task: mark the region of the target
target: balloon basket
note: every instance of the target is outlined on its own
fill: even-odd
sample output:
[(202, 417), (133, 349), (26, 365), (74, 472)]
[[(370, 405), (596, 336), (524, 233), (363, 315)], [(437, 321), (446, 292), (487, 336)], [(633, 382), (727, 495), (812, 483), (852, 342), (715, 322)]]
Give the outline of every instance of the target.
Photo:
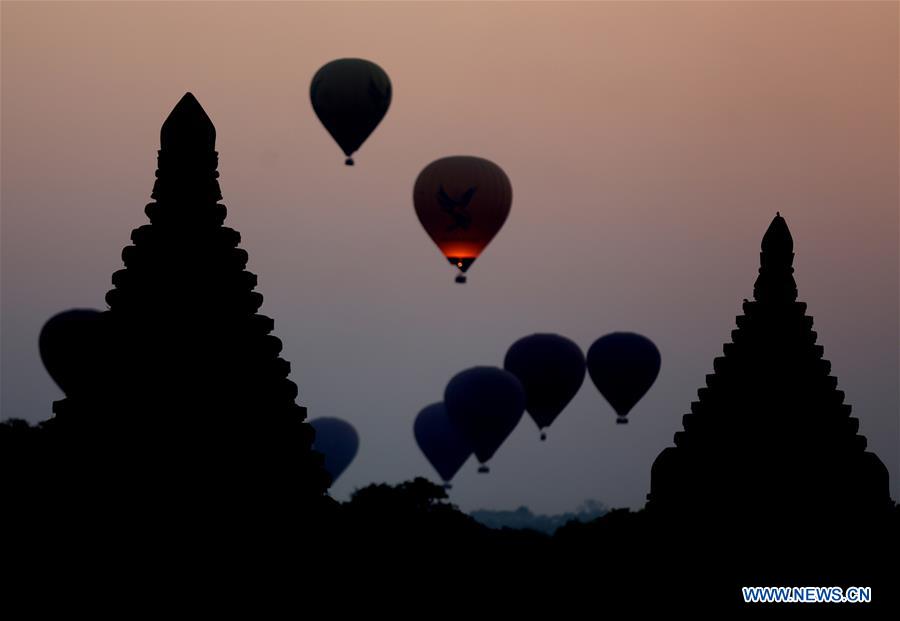
[(460, 273), (455, 278), (455, 282), (459, 284), (464, 284), (467, 282), (467, 278), (464, 274)]
[(628, 424), (628, 419), (624, 417), (619, 417), (616, 422), (618, 423), (616, 424)]
[(478, 469), (478, 472), (481, 473), (488, 473), (489, 471), (489, 469), (487, 465), (482, 464)]
[(547, 434), (543, 432), (540, 435), (540, 440), (542, 441), (546, 441), (547, 437)]
[(352, 158), (348, 157), (345, 161), (345, 165), (348, 166), (354, 166), (354, 161)]
[(448, 482), (444, 482), (442, 486), (443, 489), (445, 490), (449, 490), (452, 488), (452, 484)]

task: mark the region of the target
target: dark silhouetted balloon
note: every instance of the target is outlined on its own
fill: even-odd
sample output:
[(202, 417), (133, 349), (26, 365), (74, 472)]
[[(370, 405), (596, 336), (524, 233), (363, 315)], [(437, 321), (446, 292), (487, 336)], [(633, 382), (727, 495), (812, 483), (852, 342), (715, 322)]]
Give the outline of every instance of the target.
[(513, 374), (498, 368), (485, 366), (467, 369), (453, 377), (446, 387), (444, 400), (449, 418), (470, 443), (480, 464), (479, 472), (488, 472), (487, 463), (517, 425), (523, 414), (525, 405), (525, 393), (521, 383)]
[(453, 423), (449, 417), (443, 402), (438, 402), (425, 407), (417, 416), (414, 423), (414, 436), (419, 447), (428, 460), (438, 473), (444, 482), (444, 488), (450, 488), (450, 482), (455, 475), (473, 452), (472, 446), (461, 432)]
[(661, 364), (660, 353), (652, 341), (639, 334), (623, 332), (616, 332), (601, 337), (589, 348), (587, 355), (587, 367), (592, 380), (598, 389), (618, 414), (617, 423), (627, 423), (627, 414), (652, 386), (659, 372)]
[(313, 449), (323, 454), (325, 458), (325, 468), (331, 476), (333, 484), (354, 459), (357, 453), (359, 445), (359, 437), (354, 427), (347, 422), (338, 418), (324, 417), (310, 421), (310, 425), (314, 428), (316, 433), (313, 445)]
[(391, 103), (392, 87), (388, 76), (378, 65), (366, 60), (354, 58), (345, 58), (329, 62), (317, 71), (311, 82), (310, 97), (313, 108), (319, 119), (347, 157), (345, 164), (353, 165), (352, 153), (356, 152), (383, 119)]
[(68, 397), (89, 389), (100, 380), (102, 356), (106, 343), (103, 321), (101, 311), (90, 309), (73, 309), (59, 313), (47, 321), (40, 332), (38, 345), (42, 361), (50, 376)]
[(500, 167), (486, 159), (469, 156), (451, 156), (434, 161), (422, 170), (414, 185), (413, 198), (416, 213), (423, 227), (450, 263), (460, 269), (456, 282), (465, 282), (465, 273), (503, 226), (511, 208), (512, 190), (509, 179)]
[(566, 338), (555, 334), (534, 334), (517, 340), (506, 353), (504, 368), (515, 375), (522, 383), (526, 396), (526, 409), (540, 430), (542, 440), (546, 439), (544, 429), (550, 425), (577, 393), (583, 383), (586, 371), (584, 355), (578, 345)]

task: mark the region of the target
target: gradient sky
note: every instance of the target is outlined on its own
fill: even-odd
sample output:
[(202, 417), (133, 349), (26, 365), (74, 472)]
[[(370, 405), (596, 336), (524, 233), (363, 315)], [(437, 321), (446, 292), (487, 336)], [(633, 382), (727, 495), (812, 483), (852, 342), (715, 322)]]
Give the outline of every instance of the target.
[[(829, 360), (872, 448), (890, 468), (893, 498), (900, 498), (898, 398), (898, 3), (248, 3), (2, 3), (2, 338), (0, 418), (45, 419), (61, 393), (42, 369), (36, 344), (41, 324), (54, 313), (72, 307), (105, 308), (104, 297), (132, 229), (146, 223), (161, 123), (185, 91), (193, 91), (217, 127), (226, 224), (240, 231), (264, 301), (311, 416), (339, 416), (355, 424), (361, 436), (360, 454), (332, 490), (340, 500), (362, 484), (435, 475), (413, 441), (412, 422), (419, 409), (441, 398), (449, 377), (469, 365), (501, 364), (508, 345), (529, 332), (560, 332), (587, 349), (594, 339), (613, 330), (639, 331), (656, 341), (664, 361), (658, 381), (622, 427), (589, 380), (543, 442), (527, 417), (493, 459), (491, 475), (478, 475), (473, 460), (459, 474), (451, 497), (464, 509), (530, 507), (537, 512), (562, 512), (591, 497), (611, 506), (642, 506), (653, 458), (671, 442), (754, 286), (761, 236), (777, 210), (785, 216), (795, 239), (797, 283)], [(411, 200), (414, 177), (430, 161), (449, 154), (475, 154), (497, 162), (511, 178), (515, 197), (508, 222), (461, 286), (415, 218)], [(308, 83), (321, 64), (346, 55), (373, 59), (389, 73), (395, 90), (392, 108), (350, 167), (310, 109)]]

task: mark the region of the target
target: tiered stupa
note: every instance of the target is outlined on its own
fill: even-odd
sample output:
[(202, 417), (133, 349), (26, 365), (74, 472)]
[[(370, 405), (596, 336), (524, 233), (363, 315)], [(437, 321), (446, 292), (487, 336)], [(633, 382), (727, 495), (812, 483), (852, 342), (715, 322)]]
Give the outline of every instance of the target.
[(290, 364), (279, 356), (283, 343), (272, 334), (273, 319), (257, 313), (264, 299), (255, 289), (258, 277), (245, 269), (249, 254), (239, 247), (240, 233), (223, 225), (226, 215), (218, 181), (215, 127), (193, 95), (187, 92), (163, 124), (152, 203), (144, 209), (151, 223), (132, 230), (132, 243), (121, 252), (125, 267), (112, 275), (113, 289), (105, 296), (110, 309), (103, 314), (105, 339), (89, 357), (98, 367), (93, 384), (53, 404), (56, 416), (51, 425), (75, 452), (83, 439), (78, 467), (95, 462), (90, 476), (101, 478), (111, 485), (175, 502), (181, 510), (221, 508), (221, 502), (230, 503), (244, 511), (309, 504), (320, 501), (329, 482), (319, 454), (310, 450), (314, 432), (305, 419), (307, 410), (295, 403), (298, 387), (288, 379)]
[(754, 301), (745, 301), (730, 343), (724, 345), (724, 355), (714, 360), (713, 370), (682, 422), (684, 430), (675, 434), (675, 447), (665, 449), (653, 463), (648, 509), (671, 516), (730, 515), (751, 521), (766, 516), (777, 521), (839, 515), (865, 515), (891, 507), (887, 469), (874, 453), (866, 452), (866, 439), (857, 433), (860, 423), (845, 400), (812, 328), (813, 318), (806, 315), (806, 304), (797, 301), (797, 290), (793, 275), (793, 239), (781, 214), (775, 216), (762, 241), (761, 264), (754, 288)]

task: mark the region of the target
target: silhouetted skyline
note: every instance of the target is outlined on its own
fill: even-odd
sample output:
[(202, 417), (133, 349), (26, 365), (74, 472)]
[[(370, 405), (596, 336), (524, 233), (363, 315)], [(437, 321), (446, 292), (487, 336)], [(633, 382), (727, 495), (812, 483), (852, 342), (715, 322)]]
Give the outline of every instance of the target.
[[(337, 416), (352, 422), (361, 435), (360, 452), (333, 490), (338, 499), (371, 482), (397, 483), (420, 474), (438, 480), (413, 440), (412, 423), (421, 408), (439, 399), (452, 375), (474, 365), (501, 365), (509, 345), (526, 334), (556, 331), (585, 349), (601, 334), (623, 329), (648, 335), (657, 344), (665, 361), (657, 383), (618, 429), (611, 409), (587, 381), (541, 443), (526, 419), (492, 460), (490, 476), (479, 476), (472, 461), (455, 478), (451, 498), (465, 509), (530, 507), (541, 514), (569, 512), (589, 497), (613, 507), (641, 507), (650, 485), (650, 464), (676, 432), (752, 288), (761, 231), (778, 209), (794, 231), (799, 289), (862, 433), (890, 470), (893, 496), (900, 496), (898, 411), (897, 6), (893, 4), (676, 4), (382, 5), (272, 4), (171, 5), (3, 4), (1, 418), (45, 419), (60, 395), (38, 360), (37, 337), (44, 320), (69, 307), (102, 308), (123, 247), (149, 199), (160, 121), (187, 90), (195, 93), (217, 125), (224, 201), (266, 298), (260, 312), (272, 317), (310, 417)], [(503, 229), (460, 287), (416, 220), (411, 198), (414, 176), (431, 160), (452, 153), (482, 154), (503, 166), (514, 188), (513, 208)], [(309, 79), (323, 63), (346, 54), (370, 57), (389, 72), (394, 88), (391, 110), (348, 167), (308, 104)], [(455, 44), (465, 29), (468, 46)]]

